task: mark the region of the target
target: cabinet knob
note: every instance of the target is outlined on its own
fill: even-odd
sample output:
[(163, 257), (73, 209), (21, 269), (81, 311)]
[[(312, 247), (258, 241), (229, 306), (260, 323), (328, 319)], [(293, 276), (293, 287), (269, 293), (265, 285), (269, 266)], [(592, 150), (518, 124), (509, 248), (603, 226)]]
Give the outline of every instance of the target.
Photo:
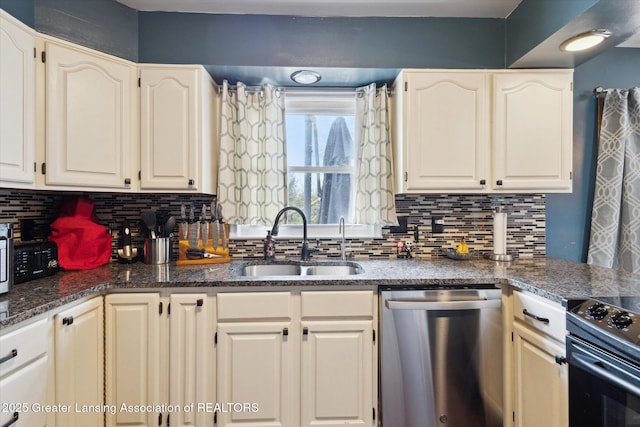
[(486, 184), (486, 180), (485, 179), (481, 179), (480, 181), (480, 185), (484, 185)]
[(69, 317), (64, 317), (62, 320), (62, 324), (65, 325), (72, 325), (74, 320), (73, 316), (67, 316)]
[(568, 362), (566, 358), (562, 356), (556, 355), (555, 357), (555, 361), (558, 365), (562, 365)]
[(497, 180), (496, 183), (496, 185), (501, 186), (503, 185), (503, 181), (501, 180)]
[(282, 334), (284, 335), (282, 336), (288, 336), (289, 333), (288, 328), (283, 328)]
[(129, 178), (125, 178), (124, 183), (126, 185), (130, 185), (131, 183), (131, 179)]
[(193, 186), (195, 182), (193, 179), (189, 179), (188, 181), (188, 185), (191, 186)]
[(303, 330), (303, 335), (306, 336), (307, 336), (309, 332), (308, 327), (304, 327)]
[(204, 303), (203, 299), (198, 299), (196, 302), (196, 306), (198, 307), (202, 307), (203, 305), (203, 301)]

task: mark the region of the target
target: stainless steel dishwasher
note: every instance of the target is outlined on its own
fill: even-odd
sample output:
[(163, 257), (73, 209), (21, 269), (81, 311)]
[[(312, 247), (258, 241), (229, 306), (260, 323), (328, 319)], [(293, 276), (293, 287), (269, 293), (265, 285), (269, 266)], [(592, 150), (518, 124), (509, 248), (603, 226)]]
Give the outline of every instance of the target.
[(501, 291), (492, 285), (470, 285), (462, 289), (453, 286), (447, 289), (405, 289), (390, 286), (381, 291), (381, 359), (380, 386), (382, 427), (502, 427), (502, 405), (503, 401)]

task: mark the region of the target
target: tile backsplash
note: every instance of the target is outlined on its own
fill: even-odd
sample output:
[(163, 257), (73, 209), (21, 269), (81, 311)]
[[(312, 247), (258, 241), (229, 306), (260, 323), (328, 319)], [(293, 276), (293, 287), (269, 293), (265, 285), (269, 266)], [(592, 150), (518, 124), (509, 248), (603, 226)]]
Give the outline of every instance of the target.
[[(407, 217), (408, 233), (391, 233), (389, 228), (383, 228), (382, 239), (350, 239), (355, 259), (372, 258), (394, 258), (397, 240), (413, 240), (416, 226), (418, 231), (418, 241), (414, 245), (416, 255), (422, 257), (441, 256), (440, 248), (454, 247), (464, 236), (471, 250), (479, 254), (490, 253), (493, 245), (492, 226), (492, 200), (497, 196), (481, 195), (412, 195), (405, 194), (396, 196), (398, 215)], [(197, 194), (183, 194), (165, 193), (161, 194), (87, 193), (17, 190), (1, 189), (0, 194), (0, 222), (13, 222), (16, 244), (21, 240), (20, 219), (31, 219), (44, 229), (57, 217), (59, 209), (66, 196), (82, 195), (94, 200), (94, 211), (101, 224), (113, 230), (113, 260), (117, 259), (117, 250), (120, 246), (120, 228), (123, 220), (128, 220), (131, 224), (133, 246), (141, 248), (143, 243), (139, 222), (140, 212), (144, 210), (167, 212), (179, 219), (181, 204), (200, 206), (204, 203), (209, 204), (214, 196)], [(502, 195), (498, 197), (508, 216), (507, 237), (507, 251), (521, 257), (545, 256), (545, 195)], [(231, 258), (262, 258), (262, 240), (231, 240), (230, 245)], [(313, 257), (328, 258), (340, 257), (340, 242), (336, 239), (320, 239), (320, 252)], [(277, 240), (277, 256), (298, 257), (300, 244), (299, 240)], [(444, 221), (443, 233), (432, 233), (432, 216), (442, 217)], [(177, 239), (174, 239), (174, 260), (177, 255)], [(310, 239), (315, 245), (315, 238), (311, 235)]]

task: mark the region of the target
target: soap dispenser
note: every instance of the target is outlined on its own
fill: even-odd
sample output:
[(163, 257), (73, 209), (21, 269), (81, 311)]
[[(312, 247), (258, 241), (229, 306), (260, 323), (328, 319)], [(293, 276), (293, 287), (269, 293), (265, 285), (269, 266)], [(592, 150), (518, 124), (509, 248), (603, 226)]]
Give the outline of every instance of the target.
[(272, 236), (272, 232), (268, 229), (266, 238), (264, 240), (263, 254), (263, 258), (268, 261), (275, 261), (275, 241)]

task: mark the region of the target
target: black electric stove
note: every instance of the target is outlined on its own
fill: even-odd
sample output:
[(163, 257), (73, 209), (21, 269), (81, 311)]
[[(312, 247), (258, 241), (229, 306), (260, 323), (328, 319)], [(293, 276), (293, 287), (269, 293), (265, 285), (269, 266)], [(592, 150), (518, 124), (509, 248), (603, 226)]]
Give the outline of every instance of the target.
[(585, 301), (570, 310), (567, 317), (567, 328), (571, 334), (582, 338), (598, 346), (638, 363), (640, 363), (640, 297), (624, 297), (602, 297)]
[(596, 427), (640, 427), (640, 297), (605, 297), (580, 302), (567, 312), (567, 328), (569, 332), (567, 339), (567, 358), (569, 365), (569, 427), (582, 427), (586, 425)]

